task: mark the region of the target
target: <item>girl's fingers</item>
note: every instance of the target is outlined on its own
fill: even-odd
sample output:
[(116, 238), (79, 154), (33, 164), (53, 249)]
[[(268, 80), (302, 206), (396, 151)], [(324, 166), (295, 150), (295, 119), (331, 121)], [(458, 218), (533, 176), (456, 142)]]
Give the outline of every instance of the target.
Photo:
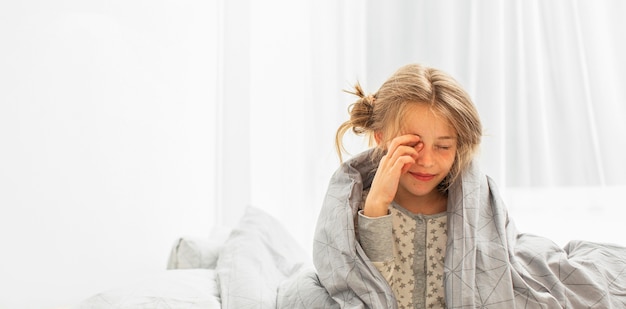
[(397, 155), (403, 151), (399, 150), (395, 152), (397, 156), (393, 156), (385, 155), (381, 160), (378, 173), (389, 173), (394, 174), (398, 177), (403, 174), (409, 169), (412, 164), (415, 164), (416, 160), (414, 156), (416, 153), (414, 149), (406, 147), (408, 152), (401, 155)]
[(400, 170), (400, 174), (404, 174), (405, 173), (410, 169), (411, 165), (415, 163), (416, 162), (414, 158), (405, 156), (403, 156), (396, 161), (396, 165), (398, 165), (393, 168), (399, 168)]
[(418, 156), (418, 152), (423, 148), (423, 144), (420, 140), (419, 136), (412, 134), (407, 134), (395, 138), (389, 143), (387, 153), (382, 157), (375, 175), (370, 189), (370, 193), (367, 198), (371, 208), (372, 203), (387, 206), (392, 202), (396, 194), (398, 185), (401, 175), (406, 173), (416, 161)]
[(399, 145), (416, 146), (416, 145), (420, 140), (420, 136), (415, 134), (405, 134), (396, 137), (389, 142), (389, 148), (393, 148), (398, 146)]
[(381, 201), (382, 204), (387, 205), (392, 201), (395, 196), (401, 175), (407, 172), (407, 171), (415, 161), (411, 156), (402, 156), (396, 159), (385, 155), (381, 160), (379, 167), (374, 177), (368, 198), (372, 197), (374, 200)]
[(406, 134), (397, 137), (390, 141), (386, 155), (382, 158), (379, 167), (386, 171), (390, 168), (400, 172), (402, 174), (406, 172), (410, 166), (410, 164), (414, 164), (417, 159), (419, 150), (420, 152), (423, 147), (423, 143), (421, 141), (419, 136), (414, 134)]
[(413, 134), (406, 134), (397, 137), (392, 140), (391, 141), (388, 146), (387, 153), (393, 157), (399, 149), (404, 149), (404, 151), (407, 151), (406, 147), (410, 148), (414, 150), (419, 149), (420, 151), (424, 144), (420, 140), (420, 136)]
[(395, 162), (402, 158), (406, 157), (412, 160), (413, 161), (417, 160), (418, 156), (418, 152), (416, 148), (414, 147), (407, 146), (401, 145), (396, 148), (393, 153), (387, 153), (388, 159), (386, 159), (390, 162)]

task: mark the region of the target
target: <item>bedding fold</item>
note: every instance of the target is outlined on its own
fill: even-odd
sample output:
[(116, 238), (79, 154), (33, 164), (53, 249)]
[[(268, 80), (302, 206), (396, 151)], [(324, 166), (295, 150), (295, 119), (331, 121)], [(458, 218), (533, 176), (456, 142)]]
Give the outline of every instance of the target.
[[(477, 165), (473, 163), (449, 189), (447, 213), (448, 221), (448, 235), (444, 274), (444, 280), (447, 308), (626, 308), (626, 247), (574, 240), (562, 249), (548, 239), (534, 235), (519, 233), (509, 215), (493, 180), (481, 173)], [(369, 149), (346, 162), (332, 176), (318, 220), (314, 238), (314, 263), (319, 283), (341, 308), (396, 308), (397, 305), (390, 287), (365, 254), (357, 241), (355, 217), (362, 204), (362, 190), (369, 188), (379, 160)], [(304, 283), (296, 292), (302, 295), (307, 295)], [(307, 308), (301, 304), (292, 308)], [(310, 275), (307, 280), (311, 283), (314, 277)]]
[[(518, 232), (507, 211), (493, 180), (480, 172), (476, 164), (472, 164), (449, 189), (447, 210), (448, 230), (444, 268), (444, 283), (447, 308), (626, 308), (626, 247), (581, 241), (572, 241), (562, 249), (547, 238)], [(317, 222), (313, 246), (313, 266), (277, 221), (257, 210), (250, 209), (225, 243), (217, 263), (217, 271), (223, 308), (397, 308), (397, 303), (390, 287), (364, 252), (358, 241), (356, 216), (363, 203), (363, 190), (370, 187), (379, 160), (369, 150), (344, 163), (332, 177)]]

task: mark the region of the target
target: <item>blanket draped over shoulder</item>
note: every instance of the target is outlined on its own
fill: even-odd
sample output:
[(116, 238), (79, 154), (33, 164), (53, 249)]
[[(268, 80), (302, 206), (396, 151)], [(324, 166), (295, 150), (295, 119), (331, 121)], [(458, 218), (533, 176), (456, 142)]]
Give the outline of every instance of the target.
[[(548, 239), (532, 235), (518, 233), (492, 180), (480, 172), (473, 163), (449, 189), (447, 212), (448, 234), (444, 279), (447, 308), (626, 308), (626, 247), (579, 241), (572, 241), (563, 248)], [(299, 295), (298, 300), (291, 299), (284, 307), (315, 307), (315, 301), (324, 307), (359, 308), (396, 308), (397, 304), (390, 287), (365, 254), (355, 235), (356, 213), (362, 205), (362, 191), (370, 186), (379, 161), (370, 150), (356, 156), (342, 165), (333, 176), (318, 221), (314, 237), (313, 260), (317, 276), (303, 275), (283, 291), (282, 295)], [(327, 293), (320, 293), (320, 285)], [(307, 295), (314, 295), (313, 299), (307, 299)]]

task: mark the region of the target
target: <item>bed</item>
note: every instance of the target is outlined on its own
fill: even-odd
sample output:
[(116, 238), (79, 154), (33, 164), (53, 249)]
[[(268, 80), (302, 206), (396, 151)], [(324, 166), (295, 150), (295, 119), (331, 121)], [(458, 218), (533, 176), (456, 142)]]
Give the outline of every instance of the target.
[[(396, 302), (389, 286), (365, 255), (355, 239), (354, 216), (360, 204), (361, 192), (371, 184), (371, 167), (361, 166), (375, 163), (366, 153), (349, 161), (333, 177), (317, 222), (313, 247), (314, 259), (305, 252), (278, 221), (260, 209), (249, 206), (237, 226), (225, 236), (216, 236), (209, 239), (179, 239), (173, 246), (167, 270), (152, 278), (123, 287), (99, 293), (83, 301), (77, 308), (350, 308), (396, 308)], [(561, 247), (549, 239), (530, 234), (518, 232), (492, 180), (480, 173), (477, 167), (471, 166), (450, 189), (448, 199), (448, 237), (444, 275), (447, 307), (452, 308), (626, 308), (626, 247), (603, 243), (583, 241), (572, 241)]]
[[(172, 247), (167, 267), (160, 273), (94, 295), (81, 302), (76, 308), (108, 309), (115, 308), (167, 308), (171, 309), (220, 308), (275, 308), (286, 304), (277, 302), (278, 294), (290, 288), (290, 284), (301, 282), (300, 277), (314, 274), (311, 259), (306, 252), (275, 218), (262, 210), (254, 207), (248, 207), (238, 226), (228, 233), (219, 232), (209, 238), (186, 237), (176, 240)], [(326, 293), (321, 287), (316, 286), (317, 292)], [(288, 301), (289, 297), (281, 294), (282, 299)], [(312, 277), (304, 282), (314, 282)]]
[[(249, 207), (237, 227), (229, 233), (220, 233), (210, 238), (180, 238), (173, 244), (166, 269), (150, 277), (99, 293), (86, 299), (74, 307), (80, 309), (100, 309), (153, 308), (184, 309), (253, 308), (340, 308), (320, 283), (310, 258), (278, 221), (260, 209)], [(612, 286), (619, 291), (626, 292), (626, 286)], [(623, 270), (625, 265), (615, 265)], [(615, 276), (626, 276), (624, 272)]]

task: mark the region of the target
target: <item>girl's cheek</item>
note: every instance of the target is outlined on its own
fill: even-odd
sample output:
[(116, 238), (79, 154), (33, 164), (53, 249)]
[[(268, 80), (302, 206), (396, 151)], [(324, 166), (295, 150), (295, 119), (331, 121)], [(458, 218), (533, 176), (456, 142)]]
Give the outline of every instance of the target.
[(439, 155), (440, 160), (454, 162), (456, 156), (456, 152), (454, 151), (445, 151)]

